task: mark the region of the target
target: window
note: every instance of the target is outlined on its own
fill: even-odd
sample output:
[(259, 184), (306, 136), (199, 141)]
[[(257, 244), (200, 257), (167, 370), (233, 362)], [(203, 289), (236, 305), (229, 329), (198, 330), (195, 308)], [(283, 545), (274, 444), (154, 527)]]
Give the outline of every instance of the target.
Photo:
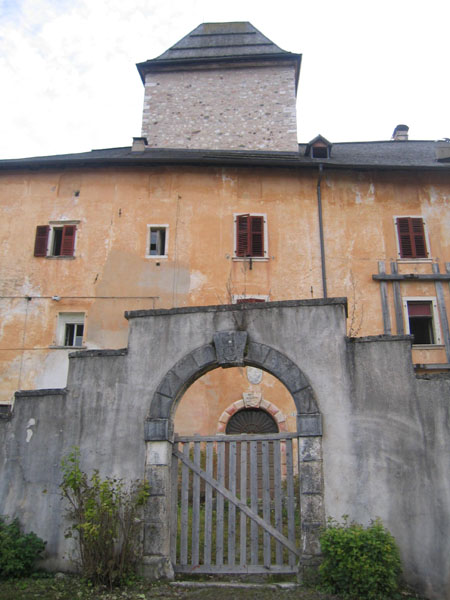
[(72, 222), (68, 224), (57, 223), (48, 225), (37, 226), (36, 231), (34, 251), (34, 256), (39, 257), (73, 257), (74, 255), (76, 232), (76, 224)]
[(406, 298), (403, 301), (407, 333), (414, 336), (413, 345), (427, 345), (440, 344), (441, 340), (439, 320), (435, 298)]
[(398, 250), (400, 258), (413, 259), (424, 259), (428, 258), (429, 254), (427, 250), (427, 243), (424, 223), (422, 217), (397, 217), (396, 220), (398, 246)]
[(168, 241), (168, 225), (148, 225), (147, 250), (146, 257), (167, 257)]
[(83, 342), (85, 313), (59, 313), (58, 317), (57, 336), (57, 346), (76, 347), (83, 347)]
[(235, 257), (267, 258), (268, 254), (267, 247), (267, 232), (265, 215), (255, 214), (241, 214), (235, 216)]
[(258, 303), (265, 302), (269, 301), (269, 295), (249, 295), (243, 294), (241, 295), (232, 295), (232, 303), (235, 304)]

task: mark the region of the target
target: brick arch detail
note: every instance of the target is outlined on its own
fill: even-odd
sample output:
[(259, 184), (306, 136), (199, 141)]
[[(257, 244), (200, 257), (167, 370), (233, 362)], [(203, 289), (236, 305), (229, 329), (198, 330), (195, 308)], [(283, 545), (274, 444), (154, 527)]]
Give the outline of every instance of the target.
[[(248, 408), (256, 408), (268, 412), (276, 422), (280, 432), (287, 432), (286, 421), (286, 417), (282, 411), (274, 404), (262, 398), (258, 406), (252, 406)], [(218, 421), (217, 428), (217, 433), (225, 433), (228, 422), (233, 415), (241, 410), (247, 408), (243, 399), (241, 399), (234, 402), (227, 407), (221, 415)]]

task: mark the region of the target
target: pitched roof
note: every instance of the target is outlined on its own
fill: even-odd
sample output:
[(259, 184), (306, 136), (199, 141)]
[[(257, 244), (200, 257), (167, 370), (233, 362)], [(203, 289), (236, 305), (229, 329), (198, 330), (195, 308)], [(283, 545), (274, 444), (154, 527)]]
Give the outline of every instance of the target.
[(301, 61), (301, 54), (291, 53), (280, 48), (260, 32), (250, 22), (229, 22), (225, 23), (203, 23), (179, 41), (158, 57), (136, 64), (143, 82), (145, 78), (145, 73), (179, 65), (196, 65), (207, 62), (240, 62), (258, 59), (262, 61), (288, 59), (296, 62), (297, 80)]
[(440, 151), (450, 149), (450, 143), (443, 141), (382, 141), (378, 142), (354, 142), (333, 144), (333, 152), (329, 159), (312, 158), (304, 155), (306, 144), (299, 144), (299, 152), (238, 151), (228, 150), (201, 150), (147, 148), (141, 152), (132, 151), (131, 147), (126, 147), (94, 150), (82, 153), (15, 159), (0, 160), (0, 170), (82, 167), (150, 166), (165, 165), (234, 166), (252, 166), (309, 168), (322, 164), (327, 169), (413, 170), (422, 169), (450, 172), (450, 164), (445, 157), (440, 156)]

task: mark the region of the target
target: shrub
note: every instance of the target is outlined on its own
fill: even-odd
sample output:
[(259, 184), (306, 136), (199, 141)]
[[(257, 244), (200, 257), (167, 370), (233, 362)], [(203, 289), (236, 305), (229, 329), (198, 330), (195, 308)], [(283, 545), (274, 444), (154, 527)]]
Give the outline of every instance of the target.
[(398, 549), (394, 538), (383, 526), (379, 519), (374, 521), (366, 528), (354, 522), (348, 524), (348, 518), (344, 516), (342, 524), (330, 518), (327, 527), (323, 532), (320, 539), (323, 556), (323, 561), (319, 569), (320, 576), (323, 588), (329, 593), (341, 594), (345, 598), (372, 600), (394, 599), (399, 589), (399, 578), (401, 571), (401, 564)]
[(122, 480), (113, 478), (101, 479), (96, 469), (90, 478), (80, 469), (79, 458), (79, 450), (75, 448), (62, 460), (63, 480), (61, 486), (62, 495), (70, 504), (66, 514), (72, 523), (65, 537), (75, 536), (78, 542), (79, 558), (82, 575), (94, 583), (111, 586), (119, 584), (135, 573), (142, 553), (141, 542), (142, 521), (139, 516), (149, 495), (149, 487), (146, 481), (135, 481), (127, 489)]
[(14, 578), (26, 576), (30, 575), (33, 570), (34, 563), (39, 557), (45, 548), (45, 542), (32, 532), (27, 534), (22, 533), (18, 519), (16, 519), (9, 523), (0, 517), (0, 579)]

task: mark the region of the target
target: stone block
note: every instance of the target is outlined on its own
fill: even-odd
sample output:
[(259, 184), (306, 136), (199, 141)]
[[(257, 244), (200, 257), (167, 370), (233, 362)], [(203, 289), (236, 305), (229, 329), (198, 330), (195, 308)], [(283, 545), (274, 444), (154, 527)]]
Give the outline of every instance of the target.
[(292, 394), (295, 403), (299, 414), (317, 413), (318, 411), (317, 405), (314, 396), (313, 390), (309, 386), (305, 388)]
[(147, 419), (144, 424), (144, 438), (146, 442), (155, 441), (159, 441), (168, 440), (170, 435), (170, 421), (166, 418), (154, 418), (152, 419)]
[(299, 441), (300, 456), (300, 460), (304, 462), (313, 461), (318, 461), (322, 460), (322, 446), (320, 437), (302, 437)]
[(251, 342), (247, 345), (246, 359), (250, 363), (255, 363), (259, 368), (263, 365), (266, 357), (270, 350), (269, 347), (259, 343)]
[(166, 375), (157, 389), (157, 392), (161, 394), (170, 398), (174, 398), (179, 390), (183, 384), (183, 380), (171, 369)]
[(163, 419), (166, 419), (170, 417), (173, 401), (173, 397), (168, 397), (156, 392), (153, 397), (151, 401), (150, 410), (150, 416)]
[(298, 414), (297, 417), (297, 427), (299, 435), (307, 437), (312, 436), (322, 436), (322, 422), (320, 414)]
[(178, 378), (180, 382), (180, 384), (176, 391), (178, 392), (180, 388), (184, 383), (192, 378), (198, 371), (198, 366), (191, 353), (178, 362), (173, 368), (172, 370)]
[(151, 493), (157, 495), (165, 495), (169, 492), (168, 471), (165, 467), (159, 468), (155, 466), (146, 469), (146, 477), (149, 484)]
[(159, 440), (157, 441), (148, 441), (146, 445), (147, 457), (147, 465), (158, 465), (167, 466), (171, 459), (171, 444), (167, 441), (163, 441)]
[(174, 580), (174, 572), (172, 564), (168, 557), (160, 556), (144, 556), (140, 569), (140, 573), (143, 578), (153, 581), (156, 580)]
[(301, 498), (301, 515), (302, 523), (321, 522), (325, 525), (324, 510), (324, 506), (323, 499), (321, 494), (303, 494)]
[(203, 346), (192, 352), (192, 356), (196, 363), (199, 368), (204, 368), (208, 366), (216, 363), (216, 353), (214, 347), (210, 344)]
[(247, 341), (248, 334), (244, 331), (225, 331), (214, 334), (213, 338), (216, 351), (217, 359), (219, 365), (230, 366), (244, 366), (244, 352)]
[(321, 494), (323, 486), (322, 475), (322, 462), (304, 462), (300, 464), (300, 488), (301, 494)]

